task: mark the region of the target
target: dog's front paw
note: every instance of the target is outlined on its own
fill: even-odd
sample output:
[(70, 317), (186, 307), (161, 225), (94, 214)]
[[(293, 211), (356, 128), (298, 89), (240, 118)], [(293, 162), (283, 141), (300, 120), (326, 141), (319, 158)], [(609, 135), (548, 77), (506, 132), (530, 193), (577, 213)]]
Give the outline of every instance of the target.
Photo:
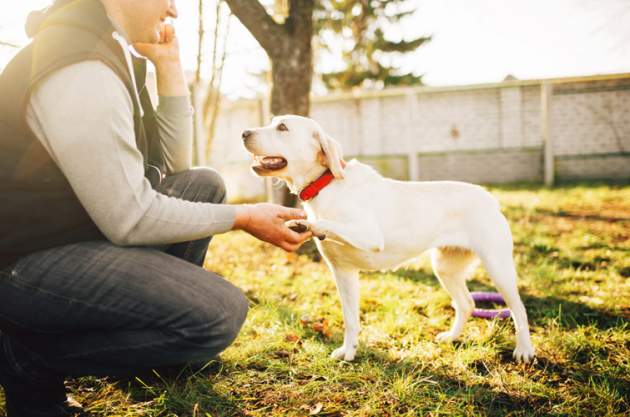
[(352, 361), (354, 360), (356, 353), (356, 347), (354, 348), (348, 348), (344, 345), (339, 348), (335, 349), (331, 354), (331, 358), (337, 359), (337, 360)]
[(522, 363), (530, 363), (534, 359), (535, 355), (534, 347), (530, 346), (522, 347), (517, 346), (513, 353), (513, 357), (517, 362)]
[(292, 230), (298, 233), (303, 233), (307, 231), (311, 230), (311, 223), (307, 221), (303, 220), (290, 220), (286, 222), (285, 221), (285, 225)]
[(321, 240), (325, 239), (326, 235), (323, 231), (319, 230), (314, 224), (306, 220), (289, 220), (284, 224), (289, 228), (294, 231), (298, 233), (303, 233), (307, 231), (312, 231), (314, 236)]
[(453, 332), (449, 331), (445, 332), (442, 332), (437, 335), (435, 339), (437, 342), (442, 343), (450, 343), (454, 341), (457, 337)]

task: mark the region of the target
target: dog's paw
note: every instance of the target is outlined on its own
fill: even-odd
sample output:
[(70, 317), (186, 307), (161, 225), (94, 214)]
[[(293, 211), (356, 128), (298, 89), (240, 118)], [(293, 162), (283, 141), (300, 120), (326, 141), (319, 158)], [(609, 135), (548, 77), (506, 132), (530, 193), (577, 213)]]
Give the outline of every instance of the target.
[(457, 337), (458, 336), (454, 334), (450, 331), (446, 331), (448, 332), (442, 332), (437, 335), (435, 339), (437, 342), (442, 343), (450, 343), (454, 341)]
[(298, 233), (303, 233), (307, 231), (312, 231), (313, 235), (319, 239), (323, 241), (326, 237), (326, 233), (320, 230), (312, 223), (306, 220), (290, 220), (286, 222), (285, 221), (285, 225), (292, 230)]
[(356, 353), (356, 348), (346, 348), (345, 345), (344, 345), (339, 348), (336, 349), (331, 353), (330, 357), (339, 360), (349, 361), (353, 361), (355, 357)]
[(303, 220), (290, 220), (286, 222), (285, 221), (285, 225), (292, 230), (298, 233), (303, 233), (308, 231), (311, 230), (311, 223), (307, 221)]
[(517, 362), (522, 363), (530, 363), (534, 359), (535, 353), (534, 348), (530, 345), (531, 346), (521, 347), (517, 346), (513, 353), (513, 357)]

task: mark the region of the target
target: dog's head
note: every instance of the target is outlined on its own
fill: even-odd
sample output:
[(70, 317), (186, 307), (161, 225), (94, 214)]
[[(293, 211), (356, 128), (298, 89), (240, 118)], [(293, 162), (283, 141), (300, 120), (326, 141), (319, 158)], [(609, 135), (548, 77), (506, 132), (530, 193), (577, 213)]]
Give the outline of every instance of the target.
[(343, 178), (342, 155), (341, 145), (327, 134), (318, 123), (311, 119), (305, 117), (293, 115), (275, 116), (269, 125), (262, 127), (245, 130), (242, 135), (245, 148), (252, 154), (253, 160), (252, 170), (259, 176), (272, 176), (284, 179), (290, 187), (295, 186), (299, 188), (305, 182), (313, 180), (312, 176), (321, 174), (321, 167), (328, 167), (336, 178)]

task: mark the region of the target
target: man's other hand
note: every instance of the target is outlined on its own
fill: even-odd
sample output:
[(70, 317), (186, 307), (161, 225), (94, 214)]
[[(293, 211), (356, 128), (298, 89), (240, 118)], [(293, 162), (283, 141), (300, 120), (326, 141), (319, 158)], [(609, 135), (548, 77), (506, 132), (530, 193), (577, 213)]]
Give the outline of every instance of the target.
[(172, 63), (179, 63), (180, 59), (179, 43), (176, 35), (174, 26), (170, 24), (165, 24), (161, 25), (160, 38), (158, 42), (154, 44), (150, 43), (134, 43), (133, 46), (136, 51), (148, 59), (157, 67), (158, 67)]
[(298, 233), (288, 228), (285, 222), (289, 220), (298, 219), (305, 219), (306, 215), (303, 210), (299, 209), (291, 208), (269, 203), (262, 203), (253, 205), (241, 205), (237, 207), (234, 229), (240, 229), (245, 231), (257, 238), (277, 246), (289, 252), (297, 250), (304, 241), (312, 238), (312, 234), (309, 230), (303, 233)]

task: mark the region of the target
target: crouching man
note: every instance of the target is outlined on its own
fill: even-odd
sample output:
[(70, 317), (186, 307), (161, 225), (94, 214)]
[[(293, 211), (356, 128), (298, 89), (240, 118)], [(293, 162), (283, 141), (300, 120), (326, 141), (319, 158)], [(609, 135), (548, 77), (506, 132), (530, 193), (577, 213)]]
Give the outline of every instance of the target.
[[(221, 277), (202, 268), (211, 235), (239, 229), (291, 252), (310, 236), (310, 232), (299, 234), (285, 227), (285, 220), (305, 218), (303, 211), (270, 204), (227, 206), (222, 178), (212, 169), (191, 169), (192, 135), (192, 113), (179, 56), (177, 37), (165, 19), (178, 17), (174, 0), (58, 0), (46, 10), (30, 16), (27, 29), (34, 41), (17, 54), (0, 76), (0, 332), (0, 384), (4, 387), (8, 417), (57, 416), (73, 411), (65, 394), (64, 378), (70, 376), (124, 376), (154, 368), (207, 362), (233, 342), (246, 316), (248, 305), (241, 291)], [(145, 87), (146, 61), (130, 55), (129, 44), (156, 66), (159, 104), (155, 111)]]

